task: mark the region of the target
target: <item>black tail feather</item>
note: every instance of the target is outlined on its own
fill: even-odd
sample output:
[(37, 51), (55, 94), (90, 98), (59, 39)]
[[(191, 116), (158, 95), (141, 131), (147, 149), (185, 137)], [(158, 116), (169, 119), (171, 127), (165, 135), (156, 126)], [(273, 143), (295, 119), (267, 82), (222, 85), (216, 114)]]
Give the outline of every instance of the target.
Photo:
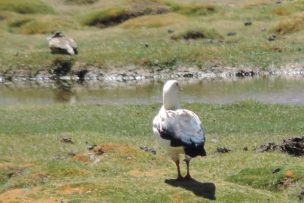
[(184, 148), (186, 156), (187, 155), (191, 157), (202, 156), (206, 156), (206, 152), (204, 147), (204, 143), (200, 145), (195, 145), (185, 146)]

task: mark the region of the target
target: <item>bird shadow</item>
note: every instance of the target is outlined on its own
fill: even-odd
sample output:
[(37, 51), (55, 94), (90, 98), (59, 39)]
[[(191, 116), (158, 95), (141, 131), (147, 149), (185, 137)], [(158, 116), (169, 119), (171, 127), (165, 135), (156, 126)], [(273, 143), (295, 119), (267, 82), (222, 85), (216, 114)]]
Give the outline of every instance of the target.
[(216, 188), (215, 184), (210, 182), (207, 182), (203, 183), (196, 180), (192, 178), (193, 179), (182, 180), (170, 179), (166, 179), (165, 182), (167, 184), (176, 187), (180, 187), (192, 192), (197, 196), (205, 198), (211, 200), (216, 200), (215, 194)]

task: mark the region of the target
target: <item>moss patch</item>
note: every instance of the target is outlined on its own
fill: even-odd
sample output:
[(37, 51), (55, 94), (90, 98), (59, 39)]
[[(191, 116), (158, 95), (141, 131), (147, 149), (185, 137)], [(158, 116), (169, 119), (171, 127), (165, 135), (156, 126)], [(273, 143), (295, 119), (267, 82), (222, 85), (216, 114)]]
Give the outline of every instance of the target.
[(278, 172), (274, 171), (274, 168), (247, 168), (243, 169), (238, 173), (229, 177), (225, 180), (243, 185), (248, 185), (254, 188), (263, 189), (274, 191), (288, 187), (295, 182), (300, 180), (304, 181), (304, 168), (303, 166), (281, 167), (274, 167), (278, 169)]

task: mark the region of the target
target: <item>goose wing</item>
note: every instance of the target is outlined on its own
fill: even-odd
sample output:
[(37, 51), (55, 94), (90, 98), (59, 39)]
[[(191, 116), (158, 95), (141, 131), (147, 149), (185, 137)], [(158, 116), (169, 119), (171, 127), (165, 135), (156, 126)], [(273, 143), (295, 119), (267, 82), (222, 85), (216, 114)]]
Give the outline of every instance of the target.
[(180, 147), (180, 146), (184, 147), (186, 154), (192, 157), (199, 155), (203, 156), (207, 154), (204, 149), (205, 137), (203, 128), (200, 120), (198, 116), (194, 112), (184, 109), (179, 109), (177, 110), (161, 110), (159, 114), (155, 118), (153, 122), (153, 130), (156, 135), (165, 140), (170, 140), (170, 147)]

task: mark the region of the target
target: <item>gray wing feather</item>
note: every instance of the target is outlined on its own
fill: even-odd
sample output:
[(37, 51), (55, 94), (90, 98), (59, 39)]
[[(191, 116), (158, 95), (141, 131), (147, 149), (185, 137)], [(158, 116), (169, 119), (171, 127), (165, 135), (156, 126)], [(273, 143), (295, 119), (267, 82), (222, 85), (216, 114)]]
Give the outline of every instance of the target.
[(188, 110), (182, 109), (177, 110), (173, 111), (170, 110), (164, 111), (158, 115), (160, 119), (156, 119), (156, 126), (158, 126), (157, 130), (159, 134), (162, 138), (167, 139), (172, 141), (178, 145), (183, 145), (200, 144), (205, 141), (204, 131), (201, 125), (201, 122), (196, 114)]

